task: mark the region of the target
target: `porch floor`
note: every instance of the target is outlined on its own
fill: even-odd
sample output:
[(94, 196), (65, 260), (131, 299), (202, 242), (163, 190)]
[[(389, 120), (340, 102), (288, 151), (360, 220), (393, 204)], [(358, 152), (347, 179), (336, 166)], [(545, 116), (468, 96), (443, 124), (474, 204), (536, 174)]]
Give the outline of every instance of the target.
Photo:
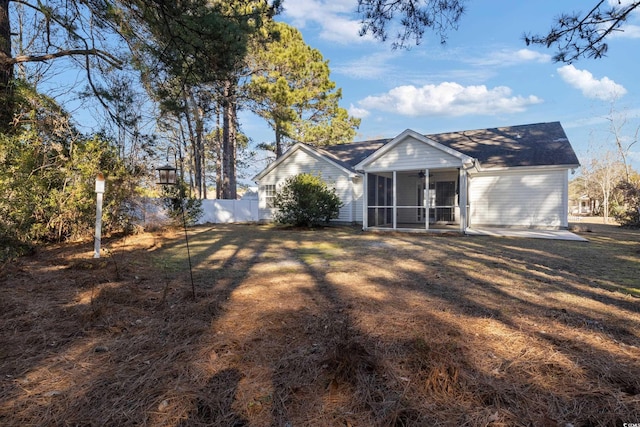
[(578, 241), (588, 242), (588, 240), (567, 230), (526, 229), (504, 228), (490, 228), (467, 228), (466, 233), (465, 234), (473, 236), (487, 236), (510, 237), (519, 237), (545, 239)]
[[(425, 231), (460, 231), (460, 224), (429, 224), (429, 228), (430, 229), (426, 230), (424, 223), (398, 223), (395, 229), (401, 231), (406, 230)], [(383, 229), (387, 230), (392, 229), (392, 225), (380, 225), (382, 226), (370, 227), (372, 228)]]
[[(567, 230), (534, 229), (514, 228), (497, 228), (485, 227), (479, 228), (473, 227), (466, 230), (465, 234), (471, 236), (515, 237), (575, 241), (588, 242), (588, 240)], [(408, 224), (397, 224), (395, 231), (414, 232), (431, 232), (435, 233), (456, 232), (460, 231), (460, 224), (430, 224), (428, 230), (418, 224), (406, 223)], [(378, 226), (376, 227), (371, 227), (370, 230), (393, 230), (391, 226)]]

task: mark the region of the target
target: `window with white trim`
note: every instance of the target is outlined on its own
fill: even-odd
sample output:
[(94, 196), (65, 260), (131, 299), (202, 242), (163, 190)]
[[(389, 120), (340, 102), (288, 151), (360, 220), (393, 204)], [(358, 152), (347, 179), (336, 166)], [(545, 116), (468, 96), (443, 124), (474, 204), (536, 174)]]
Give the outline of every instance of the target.
[(265, 207), (269, 209), (275, 208), (274, 207), (274, 201), (276, 189), (275, 185), (268, 184), (270, 185), (263, 185), (262, 188), (262, 193), (264, 194), (265, 200)]

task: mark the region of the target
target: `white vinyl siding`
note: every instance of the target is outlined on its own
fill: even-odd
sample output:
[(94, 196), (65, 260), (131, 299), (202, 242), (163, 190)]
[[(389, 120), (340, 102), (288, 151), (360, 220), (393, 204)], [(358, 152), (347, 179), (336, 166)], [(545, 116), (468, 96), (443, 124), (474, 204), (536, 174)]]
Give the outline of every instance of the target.
[(384, 153), (381, 157), (366, 165), (365, 170), (368, 171), (393, 170), (433, 169), (453, 167), (460, 167), (462, 163), (460, 159), (446, 153), (439, 149), (410, 137), (404, 141), (400, 142), (388, 151)]
[(528, 171), (512, 172), (494, 172), (490, 175), (474, 175), (469, 182), (470, 226), (545, 227), (561, 227), (566, 226), (566, 210), (564, 206), (567, 170), (539, 171)]
[[(313, 154), (307, 150), (301, 148), (295, 150), (276, 167), (260, 179), (260, 189), (259, 193), (260, 205), (259, 216), (261, 220), (272, 220), (272, 209), (267, 208), (266, 194), (262, 189), (266, 189), (270, 185), (274, 185), (277, 192), (287, 178), (304, 173), (320, 176), (322, 180), (326, 182), (329, 188), (335, 188), (337, 194), (343, 202), (343, 206), (340, 210), (339, 217), (336, 221), (343, 222), (350, 222), (357, 221), (356, 213), (358, 213), (361, 221), (362, 213), (361, 196), (362, 190), (354, 191), (352, 179), (349, 173), (345, 170), (320, 157)], [(360, 196), (360, 200), (354, 200), (354, 194)]]
[(358, 175), (352, 182), (352, 192), (353, 192), (351, 205), (352, 209), (352, 222), (361, 223), (363, 222), (363, 177)]

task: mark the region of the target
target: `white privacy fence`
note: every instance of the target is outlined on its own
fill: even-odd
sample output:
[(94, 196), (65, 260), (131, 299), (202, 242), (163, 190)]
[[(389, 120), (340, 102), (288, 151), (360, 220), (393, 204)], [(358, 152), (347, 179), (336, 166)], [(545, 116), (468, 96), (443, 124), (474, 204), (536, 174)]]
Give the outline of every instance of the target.
[(223, 200), (219, 199), (211, 200), (202, 200), (203, 214), (198, 222), (199, 224), (210, 223), (239, 223), (254, 222), (258, 221), (258, 200)]
[[(202, 201), (202, 215), (197, 222), (197, 224), (215, 223), (237, 223), (258, 222), (258, 200), (245, 199), (239, 200), (206, 199)], [(161, 199), (147, 199), (144, 203), (141, 209), (142, 213), (141, 218), (144, 226), (161, 224), (169, 220)]]

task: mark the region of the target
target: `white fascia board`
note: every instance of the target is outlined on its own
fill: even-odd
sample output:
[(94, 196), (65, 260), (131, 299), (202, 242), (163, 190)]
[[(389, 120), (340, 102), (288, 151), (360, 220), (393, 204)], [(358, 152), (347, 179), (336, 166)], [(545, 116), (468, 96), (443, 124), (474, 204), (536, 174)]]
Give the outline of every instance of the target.
[(460, 159), (462, 164), (466, 161), (474, 161), (474, 158), (432, 140), (421, 134), (410, 129), (406, 129), (406, 130), (365, 159), (356, 165), (353, 169), (360, 170), (365, 168), (367, 164), (377, 160), (394, 147), (409, 137), (411, 137), (419, 141), (429, 145), (443, 152)]
[(477, 169), (477, 174), (491, 174), (495, 172), (501, 172), (510, 173), (508, 172), (545, 171), (568, 170), (573, 169), (579, 167), (579, 165), (542, 165), (540, 166), (523, 166), (507, 167), (485, 168), (481, 168)]

